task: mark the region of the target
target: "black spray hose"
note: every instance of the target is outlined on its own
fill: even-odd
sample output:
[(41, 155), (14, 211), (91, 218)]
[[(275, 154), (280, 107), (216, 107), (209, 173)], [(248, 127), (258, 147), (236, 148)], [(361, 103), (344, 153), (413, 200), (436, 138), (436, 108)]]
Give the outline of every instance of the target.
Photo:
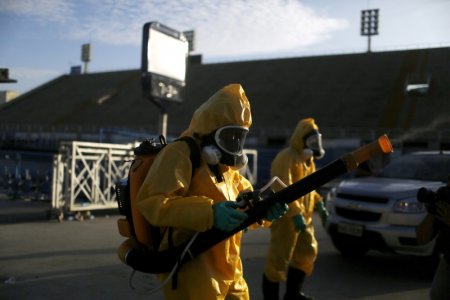
[(355, 169), (361, 163), (375, 156), (382, 154), (387, 154), (393, 152), (392, 146), (387, 136), (383, 134), (378, 140), (363, 146), (354, 151), (347, 154), (323, 167), (312, 174), (254, 204), (254, 206), (245, 211), (248, 215), (247, 220), (231, 231), (226, 232), (213, 228), (207, 231), (199, 233), (195, 240), (189, 248), (188, 254), (179, 261), (181, 254), (186, 247), (187, 243), (169, 250), (159, 251), (154, 251), (138, 249), (134, 249), (129, 252), (126, 257), (126, 263), (137, 270), (146, 273), (166, 273), (171, 271), (178, 261), (180, 267), (184, 263), (191, 260), (208, 249), (264, 218), (269, 208), (277, 202), (283, 203), (287, 204), (317, 189), (326, 183), (346, 173)]

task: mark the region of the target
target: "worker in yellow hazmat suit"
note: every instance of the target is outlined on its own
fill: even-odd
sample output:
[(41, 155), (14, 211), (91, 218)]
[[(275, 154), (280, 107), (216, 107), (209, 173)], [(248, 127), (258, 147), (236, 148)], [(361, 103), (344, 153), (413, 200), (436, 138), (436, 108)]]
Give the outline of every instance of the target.
[[(321, 197), (318, 192), (314, 191), (290, 203), (288, 212), (281, 218), (272, 222), (271, 227), (271, 239), (263, 277), (263, 295), (266, 300), (278, 300), (279, 283), (286, 281), (286, 293), (283, 299), (310, 299), (301, 292), (304, 279), (312, 273), (318, 250), (317, 242), (314, 236), (314, 228), (312, 222), (312, 214), (317, 208), (324, 223), (328, 215)], [(322, 146), (321, 135), (318, 127), (312, 117), (299, 121), (291, 137), (289, 146), (278, 153), (271, 165), (271, 177), (277, 176), (284, 184), (289, 185), (309, 175), (315, 171), (314, 159), (321, 159), (325, 152)], [(273, 188), (277, 190), (282, 188), (279, 184)]]
[[(189, 154), (189, 146), (185, 143), (171, 143), (162, 149), (153, 164), (137, 196), (138, 209), (151, 224), (172, 229), (165, 230), (160, 250), (168, 249), (172, 243), (177, 246), (191, 239), (195, 232), (203, 232), (213, 227), (225, 231), (230, 231), (241, 224), (248, 216), (237, 208), (236, 199), (241, 191), (252, 190), (251, 183), (240, 174), (238, 170), (248, 162), (243, 150), (246, 135), (252, 122), (250, 104), (241, 85), (237, 84), (230, 84), (213, 95), (195, 111), (188, 129), (181, 135), (194, 137), (201, 149), (202, 157), (200, 166), (192, 173), (192, 166)], [(242, 232), (239, 232), (202, 253), (194, 259), (182, 265), (176, 275), (176, 285), (164, 285), (164, 292), (166, 299), (249, 299), (249, 291), (243, 273), (240, 250)], [(276, 204), (269, 209), (267, 217), (269, 221), (282, 216), (287, 210), (287, 205)], [(164, 281), (169, 274), (158, 275)]]

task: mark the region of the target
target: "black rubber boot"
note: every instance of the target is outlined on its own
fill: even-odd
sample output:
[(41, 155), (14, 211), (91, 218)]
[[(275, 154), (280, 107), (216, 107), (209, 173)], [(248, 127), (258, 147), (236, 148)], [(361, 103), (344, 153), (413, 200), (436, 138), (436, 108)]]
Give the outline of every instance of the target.
[(264, 274), (263, 276), (262, 286), (263, 294), (263, 299), (266, 300), (278, 300), (279, 298), (279, 283), (270, 281)]
[(301, 270), (290, 267), (289, 267), (287, 276), (286, 287), (286, 293), (283, 299), (286, 300), (312, 300), (314, 299), (305, 295), (301, 292), (305, 278), (306, 274), (302, 271)]

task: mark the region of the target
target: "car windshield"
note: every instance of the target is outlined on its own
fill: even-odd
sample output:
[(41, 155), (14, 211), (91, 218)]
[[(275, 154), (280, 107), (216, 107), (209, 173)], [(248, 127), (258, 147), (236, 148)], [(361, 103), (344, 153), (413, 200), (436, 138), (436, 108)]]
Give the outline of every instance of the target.
[(411, 179), (429, 181), (436, 181), (447, 182), (450, 172), (450, 155), (406, 155), (399, 158), (388, 165), (380, 172), (379, 177), (390, 178)]

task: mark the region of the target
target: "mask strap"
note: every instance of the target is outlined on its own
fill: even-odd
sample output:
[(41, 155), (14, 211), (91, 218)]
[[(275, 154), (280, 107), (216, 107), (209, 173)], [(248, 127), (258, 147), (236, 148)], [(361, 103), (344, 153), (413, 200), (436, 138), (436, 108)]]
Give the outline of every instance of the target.
[(210, 169), (214, 175), (218, 183), (225, 181), (220, 170), (220, 168), (218, 164), (214, 165), (209, 165), (208, 163), (208, 165)]

